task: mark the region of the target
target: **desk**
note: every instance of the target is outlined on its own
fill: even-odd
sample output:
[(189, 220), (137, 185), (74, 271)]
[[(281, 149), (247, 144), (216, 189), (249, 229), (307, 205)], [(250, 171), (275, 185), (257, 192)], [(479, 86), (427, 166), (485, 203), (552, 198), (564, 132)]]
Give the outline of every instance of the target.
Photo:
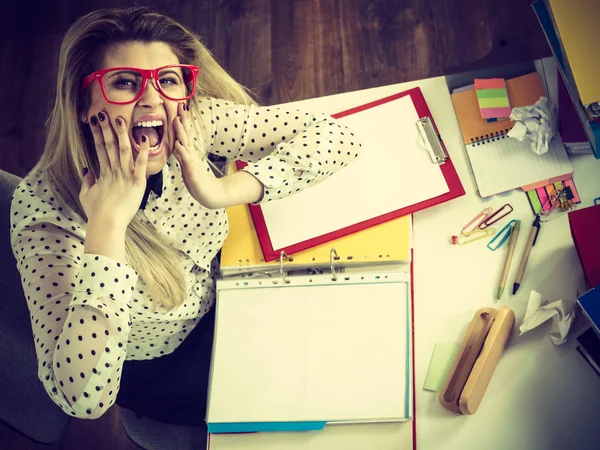
[[(522, 321), (531, 289), (537, 290), (547, 300), (573, 299), (585, 288), (582, 271), (571, 237), (567, 217), (561, 217), (542, 225), (538, 240), (531, 254), (523, 282), (515, 297), (509, 294), (534, 216), (524, 193), (513, 190), (509, 195), (484, 201), (476, 194), (474, 181), (465, 152), (454, 150), (461, 147), (461, 136), (457, 133), (440, 130), (467, 193), (463, 198), (414, 214), (414, 287), (417, 441), (418, 449), (565, 449), (569, 448), (586, 449), (596, 448), (600, 439), (600, 428), (597, 424), (600, 413), (600, 380), (575, 349), (574, 335), (562, 346), (555, 346), (548, 337), (549, 323), (518, 337), (518, 327)], [(478, 412), (472, 416), (454, 416), (439, 405), (436, 394), (422, 389), (435, 342), (460, 342), (476, 310), (483, 306), (499, 307), (509, 305), (516, 314), (515, 329), (495, 372)], [(508, 202), (516, 209), (509, 218), (522, 220), (521, 230), (505, 293), (499, 302), (494, 299), (507, 248), (494, 252), (486, 249), (486, 240), (460, 247), (448, 244), (449, 236), (458, 233), (467, 222), (487, 206), (498, 207)], [(591, 156), (570, 157), (574, 171), (574, 180), (583, 201), (581, 207), (591, 205), (600, 192), (600, 162)], [(432, 108), (436, 122), (440, 122)], [(503, 227), (508, 218), (499, 223)]]
[[(465, 196), (414, 215), (414, 248), (415, 380), (417, 445), (419, 449), (536, 449), (591, 448), (589, 442), (600, 442), (600, 428), (585, 417), (600, 417), (600, 381), (577, 352), (572, 341), (556, 348), (547, 336), (548, 328), (543, 326), (521, 337), (515, 331), (499, 364), (478, 412), (472, 416), (456, 416), (442, 408), (437, 401), (437, 394), (422, 389), (433, 347), (438, 342), (459, 342), (475, 312), (479, 307), (508, 305), (516, 312), (516, 330), (523, 317), (530, 290), (535, 287), (546, 299), (575, 298), (578, 288), (583, 290), (583, 276), (572, 242), (566, 216), (543, 225), (537, 246), (532, 252), (525, 277), (518, 294), (513, 297), (507, 291), (501, 301), (493, 301), (504, 258), (504, 251), (492, 252), (485, 247), (485, 241), (462, 247), (449, 245), (449, 235), (458, 233), (464, 224), (486, 206), (499, 206), (510, 200), (515, 210), (510, 216), (524, 221), (515, 255), (519, 260), (533, 216), (524, 193), (516, 191), (505, 197), (482, 201), (475, 192), (475, 186), (444, 76), (292, 103), (298, 108), (333, 113), (417, 86), (421, 89), (467, 192)], [(320, 432), (296, 433), (272, 433), (212, 436), (210, 450), (250, 449), (397, 450), (412, 448), (412, 423), (331, 426)], [(586, 206), (600, 194), (600, 161), (585, 156), (572, 159), (576, 183)], [(511, 284), (518, 264), (513, 263), (509, 277)]]

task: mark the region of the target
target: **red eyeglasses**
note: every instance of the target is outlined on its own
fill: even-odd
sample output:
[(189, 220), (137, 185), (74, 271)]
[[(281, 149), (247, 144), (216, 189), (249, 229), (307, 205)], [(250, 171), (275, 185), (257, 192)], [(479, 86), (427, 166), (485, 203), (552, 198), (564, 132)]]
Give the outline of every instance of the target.
[(193, 65), (175, 64), (152, 69), (142, 69), (130, 67), (117, 67), (100, 70), (86, 76), (82, 81), (82, 90), (86, 89), (94, 80), (98, 80), (103, 95), (107, 102), (114, 104), (126, 104), (134, 102), (141, 98), (146, 88), (149, 77), (154, 79), (154, 84), (158, 91), (166, 98), (177, 101), (186, 100), (194, 96), (196, 85), (196, 80), (199, 68)]

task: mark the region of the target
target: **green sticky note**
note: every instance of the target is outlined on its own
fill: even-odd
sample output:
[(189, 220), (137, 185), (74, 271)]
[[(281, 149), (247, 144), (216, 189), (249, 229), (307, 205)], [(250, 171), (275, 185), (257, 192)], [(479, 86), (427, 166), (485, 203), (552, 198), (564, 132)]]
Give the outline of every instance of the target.
[(436, 344), (433, 352), (423, 389), (436, 392), (440, 391), (444, 383), (449, 370), (459, 349), (459, 344)]
[(527, 191), (527, 193), (531, 206), (533, 210), (534, 214), (539, 214), (542, 210), (542, 206), (538, 195), (536, 190), (535, 189), (533, 190)]
[(479, 104), (480, 108), (493, 108), (508, 107), (510, 106), (509, 101), (510, 100), (506, 97), (502, 98), (480, 98), (479, 100)]
[(476, 94), (478, 99), (489, 98), (504, 98), (508, 99), (508, 94), (506, 88), (489, 88), (487, 89), (477, 89)]

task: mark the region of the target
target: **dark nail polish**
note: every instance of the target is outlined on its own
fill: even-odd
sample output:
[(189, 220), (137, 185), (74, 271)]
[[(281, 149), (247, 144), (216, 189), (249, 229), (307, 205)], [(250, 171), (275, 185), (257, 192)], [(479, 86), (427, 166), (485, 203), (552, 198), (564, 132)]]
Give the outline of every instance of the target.
[(95, 115), (93, 116), (92, 116), (90, 120), (92, 125), (95, 126), (97, 125), (98, 121)]
[(117, 118), (116, 121), (115, 120), (117, 126), (120, 127), (122, 126), (122, 120), (119, 118)]
[(89, 170), (87, 167), (83, 169), (83, 176), (86, 176), (89, 171)]
[(147, 139), (146, 136), (147, 135), (142, 135), (142, 142), (143, 142), (145, 143)]
[(105, 116), (104, 113), (100, 112), (98, 113), (98, 117), (100, 121), (104, 121), (105, 120)]
[(188, 111), (189, 111), (189, 105), (185, 105), (185, 110)]

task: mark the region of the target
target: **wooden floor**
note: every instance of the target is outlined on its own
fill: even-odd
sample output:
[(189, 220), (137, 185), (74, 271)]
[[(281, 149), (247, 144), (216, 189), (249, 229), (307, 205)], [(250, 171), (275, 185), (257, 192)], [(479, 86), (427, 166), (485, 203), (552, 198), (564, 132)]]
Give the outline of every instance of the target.
[[(142, 0), (134, 3), (152, 6), (158, 11), (169, 15), (202, 36), (218, 61), (240, 82), (253, 90), (262, 104), (274, 104), (441, 75), (466, 68), (475, 63), (487, 66), (549, 56), (550, 52), (533, 12), (530, 0), (378, 0)], [(0, 25), (0, 168), (22, 176), (34, 165), (42, 152), (44, 140), (44, 123), (53, 104), (58, 53), (63, 34), (71, 23), (82, 14), (106, 6), (116, 7), (129, 6), (135, 2), (122, 0), (102, 1), (46, 0), (32, 12), (32, 3), (20, 1), (5, 2)], [(96, 421), (74, 420), (61, 443), (51, 446), (33, 444), (0, 424), (0, 449), (123, 449), (136, 448), (125, 435), (116, 413), (112, 411)]]

